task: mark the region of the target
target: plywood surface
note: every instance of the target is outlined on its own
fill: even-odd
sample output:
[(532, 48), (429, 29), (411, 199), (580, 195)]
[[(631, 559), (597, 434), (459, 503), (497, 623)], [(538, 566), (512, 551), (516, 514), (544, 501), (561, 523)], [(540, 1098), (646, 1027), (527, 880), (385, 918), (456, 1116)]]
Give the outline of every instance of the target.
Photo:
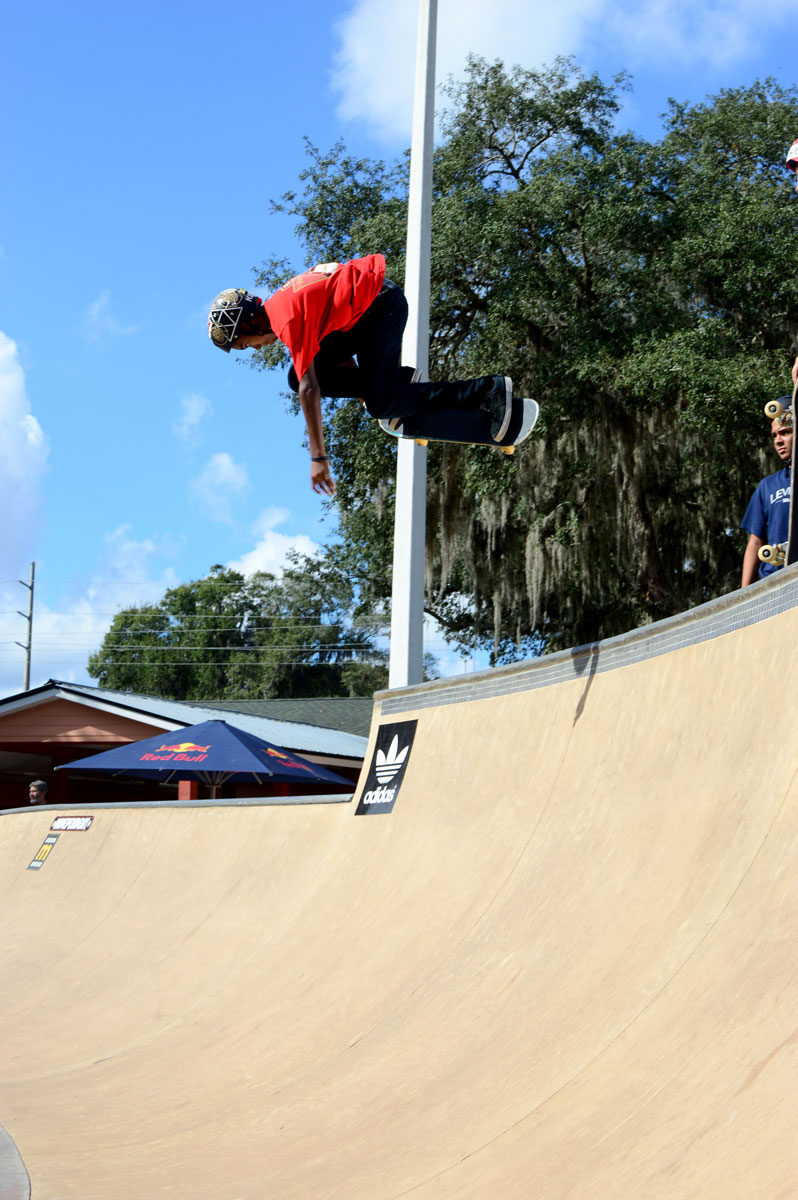
[(445, 1198), (771, 1200), (795, 1195), (798, 1175), (798, 856), (797, 755), (783, 743), (783, 706), (773, 707), (786, 651), (798, 638), (796, 611), (633, 666), (535, 691), (420, 710), (416, 738), (393, 813), (357, 817), (354, 804), (297, 808), (98, 810), (88, 832), (62, 832), (39, 871), (26, 870), (56, 814), (40, 809), (0, 818), (0, 935), (5, 1033), (0, 1042), (0, 1122), (17, 1147), (37, 1200), (136, 1200), (169, 1196), (202, 1200)]

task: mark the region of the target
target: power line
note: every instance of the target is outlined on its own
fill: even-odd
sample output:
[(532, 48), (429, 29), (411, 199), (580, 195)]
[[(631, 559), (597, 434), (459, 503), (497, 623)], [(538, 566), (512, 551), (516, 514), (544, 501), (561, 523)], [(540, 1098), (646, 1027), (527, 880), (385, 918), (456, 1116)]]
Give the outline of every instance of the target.
[[(282, 624), (283, 619), (276, 615), (268, 624), (260, 625), (244, 622), (229, 626), (221, 626), (219, 631), (230, 630), (260, 628), (272, 628), (275, 624), (282, 628), (346, 628), (345, 623), (326, 622), (322, 620), (305, 622), (287, 621), (286, 625)], [(215, 620), (230, 619), (224, 615), (202, 614), (168, 615), (173, 628), (199, 620)], [(112, 613), (69, 611), (46, 610), (41, 616), (69, 616), (92, 619), (96, 617), (107, 616), (113, 617), (124, 615), (125, 610)], [(162, 628), (151, 630), (138, 626), (125, 632), (131, 633), (150, 632), (163, 632)], [(17, 610), (2, 610), (0, 615), (15, 615)]]
[[(253, 671), (264, 664), (257, 662), (198, 662), (193, 659), (188, 659), (184, 662), (109, 662), (102, 667), (105, 671), (107, 667), (122, 668), (132, 671), (137, 670), (150, 670), (150, 667), (233, 667), (242, 671)], [(282, 659), (276, 662), (270, 662), (269, 666), (286, 667), (330, 667), (367, 666), (382, 667), (386, 665), (384, 659), (352, 659), (317, 663), (307, 659)], [(49, 666), (75, 666), (70, 659), (48, 659)]]
[[(368, 638), (363, 638), (358, 642), (290, 642), (281, 646), (274, 646), (267, 642), (259, 646), (210, 646), (205, 642), (196, 646), (183, 642), (171, 646), (158, 642), (144, 642), (138, 646), (134, 646), (129, 642), (123, 642), (116, 646), (102, 646), (96, 653), (105, 653), (109, 650), (225, 650), (230, 654), (238, 654), (245, 650), (310, 650), (352, 650), (364, 645)], [(87, 642), (78, 646), (68, 646), (63, 648), (72, 650), (76, 653), (91, 649), (93, 643)], [(48, 642), (41, 639), (36, 642), (37, 649), (44, 646), (55, 647), (65, 646), (63, 642)], [(19, 642), (0, 642), (0, 646), (18, 646)]]

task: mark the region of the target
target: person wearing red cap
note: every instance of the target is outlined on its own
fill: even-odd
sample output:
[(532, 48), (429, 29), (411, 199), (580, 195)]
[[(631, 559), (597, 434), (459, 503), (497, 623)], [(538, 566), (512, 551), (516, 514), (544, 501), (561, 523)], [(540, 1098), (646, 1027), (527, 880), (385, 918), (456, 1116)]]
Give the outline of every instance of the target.
[(222, 291), (214, 300), (208, 320), (209, 337), (221, 350), (259, 348), (279, 340), (287, 346), (293, 362), (288, 381), (298, 393), (307, 427), (311, 456), (311, 485), (316, 492), (333, 495), (335, 488), (325, 451), (321, 397), (361, 397), (371, 417), (395, 420), (425, 411), (484, 409), (491, 417), (491, 435), (497, 443), (505, 436), (513, 413), (512, 379), (498, 374), (460, 381), (420, 382), (416, 371), (400, 365), (401, 344), (409, 309), (402, 289), (385, 277), (385, 260), (380, 253), (345, 262), (321, 264), (289, 280), (265, 301), (241, 288)]

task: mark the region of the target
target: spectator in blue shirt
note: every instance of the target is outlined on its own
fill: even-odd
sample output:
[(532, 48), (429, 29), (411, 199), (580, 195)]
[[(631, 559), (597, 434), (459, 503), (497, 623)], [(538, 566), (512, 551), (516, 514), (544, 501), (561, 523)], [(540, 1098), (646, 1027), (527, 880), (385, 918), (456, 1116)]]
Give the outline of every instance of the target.
[(775, 563), (761, 563), (757, 557), (761, 545), (785, 543), (788, 539), (791, 486), (791, 462), (793, 431), (792, 395), (779, 397), (785, 412), (771, 423), (773, 445), (784, 467), (759, 482), (740, 525), (750, 535), (744, 555), (741, 586), (746, 586), (778, 569)]

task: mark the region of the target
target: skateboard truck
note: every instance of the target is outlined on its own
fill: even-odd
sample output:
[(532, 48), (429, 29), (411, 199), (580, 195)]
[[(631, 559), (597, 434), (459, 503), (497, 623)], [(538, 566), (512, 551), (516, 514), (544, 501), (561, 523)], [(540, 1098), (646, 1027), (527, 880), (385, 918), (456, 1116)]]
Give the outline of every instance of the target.
[(788, 548), (788, 543), (769, 544), (762, 545), (758, 551), (758, 556), (759, 560), (765, 563), (769, 563), (775, 566), (782, 566), (786, 560)]
[(764, 414), (771, 420), (780, 420), (785, 425), (792, 426), (793, 422), (792, 413), (786, 410), (782, 405), (779, 400), (773, 400), (766, 403), (764, 407)]

